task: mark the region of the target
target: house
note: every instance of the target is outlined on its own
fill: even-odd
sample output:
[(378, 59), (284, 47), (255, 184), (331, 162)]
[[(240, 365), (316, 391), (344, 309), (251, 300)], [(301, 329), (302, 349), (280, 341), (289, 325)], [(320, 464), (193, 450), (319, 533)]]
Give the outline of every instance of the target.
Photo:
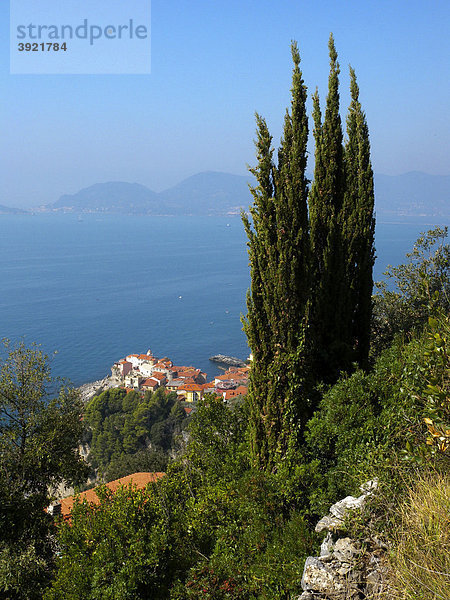
[(248, 387), (243, 385), (239, 385), (234, 391), (239, 395), (245, 396), (248, 392)]
[(201, 370), (193, 367), (178, 366), (173, 368), (177, 370), (177, 377), (181, 379), (193, 379), (196, 384), (202, 384), (206, 382), (206, 373), (201, 372)]
[(159, 380), (155, 378), (149, 378), (147, 379), (141, 383), (141, 389), (144, 391), (150, 391), (154, 392), (160, 385)]
[(177, 393), (180, 397), (181, 395), (185, 396), (185, 402), (197, 402), (202, 398), (203, 394), (203, 385), (195, 384), (184, 384), (177, 389)]
[(164, 357), (158, 361), (158, 364), (160, 364), (168, 368), (172, 368), (173, 366), (173, 364), (171, 360), (167, 357)]
[[(58, 501), (48, 508), (48, 513), (55, 515), (62, 515), (65, 519), (69, 518), (76, 500), (77, 499), (81, 502), (85, 500), (90, 504), (99, 504), (100, 502), (96, 492), (98, 486), (74, 496), (70, 496)], [(113, 492), (117, 491), (121, 486), (126, 487), (130, 484), (137, 489), (142, 489), (150, 483), (153, 483), (165, 476), (165, 472), (139, 472), (104, 484)]]
[(239, 386), (235, 389), (229, 390), (223, 392), (223, 399), (226, 401), (239, 396), (244, 396), (248, 393), (248, 388), (244, 386)]
[(139, 370), (139, 372), (145, 377), (151, 377), (153, 373), (154, 367), (153, 363), (149, 361), (147, 362), (142, 362), (135, 368)]
[(214, 382), (211, 382), (203, 384), (203, 394), (211, 393), (215, 393), (216, 391), (215, 384)]
[[(168, 382), (166, 386), (167, 390), (177, 392), (180, 386), (182, 386), (186, 383), (185, 380), (176, 378)], [(191, 382), (194, 383), (194, 381)]]
[(230, 389), (235, 388), (240, 385), (248, 386), (249, 371), (249, 367), (231, 367), (222, 375), (215, 377), (214, 383), (218, 389)]
[(219, 382), (218, 382), (215, 388), (216, 392), (220, 394), (224, 392), (229, 390), (233, 390), (237, 387), (237, 383), (234, 381), (221, 381)]
[[(155, 372), (161, 373), (165, 375), (168, 382), (177, 377), (177, 371), (172, 368), (169, 364), (160, 361), (152, 367), (152, 374), (157, 373)], [(173, 364), (169, 361), (170, 365)]]
[(130, 388), (138, 390), (139, 389), (141, 384), (144, 380), (144, 377), (140, 376), (133, 371), (127, 375), (124, 379), (124, 384), (126, 388)]
[(153, 365), (157, 362), (155, 357), (151, 354), (146, 354), (131, 354), (126, 357), (126, 361), (130, 362), (134, 368), (138, 368), (142, 365)]
[(165, 385), (167, 382), (166, 374), (155, 371), (154, 371), (152, 375), (152, 379), (154, 379), (158, 381), (160, 386)]
[(122, 359), (114, 364), (111, 369), (113, 376), (117, 375), (122, 378), (123, 378), (130, 373), (133, 367), (132, 364), (124, 359)]

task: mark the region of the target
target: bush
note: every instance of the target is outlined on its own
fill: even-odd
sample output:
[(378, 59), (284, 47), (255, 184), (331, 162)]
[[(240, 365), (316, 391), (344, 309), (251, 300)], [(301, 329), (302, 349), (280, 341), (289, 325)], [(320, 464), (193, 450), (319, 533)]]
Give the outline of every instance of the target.
[(51, 587), (44, 596), (46, 600), (126, 600), (132, 599), (137, 600), (167, 598), (167, 555), (170, 550), (167, 518), (155, 492), (155, 486), (151, 484), (141, 490), (135, 489), (131, 484), (127, 487), (121, 487), (114, 493), (104, 487), (96, 491), (101, 503), (95, 505), (89, 504), (85, 501), (74, 504), (70, 521), (60, 523), (58, 535), (61, 552), (58, 561), (58, 570)]
[(375, 284), (379, 290), (373, 298), (374, 302), (372, 322), (372, 338), (371, 343), (372, 353), (375, 357), (384, 349), (390, 346), (397, 334), (419, 330), (425, 325), (430, 314), (430, 309), (438, 309), (448, 313), (450, 309), (450, 245), (443, 243), (448, 233), (448, 227), (442, 229), (437, 227), (421, 235), (415, 243), (412, 251), (406, 255), (408, 262), (395, 267), (389, 265), (385, 273), (386, 280)]
[(309, 492), (312, 511), (319, 515), (331, 504), (349, 493), (358, 492), (358, 487), (363, 481), (384, 474), (392, 487), (402, 487), (404, 475), (398, 467), (400, 458), (405, 469), (448, 462), (447, 432), (448, 428), (448, 357), (446, 353), (446, 319), (432, 319), (430, 326), (419, 336), (407, 343), (400, 339), (378, 357), (370, 373), (358, 371), (349, 377), (345, 376), (326, 392), (318, 409), (307, 425), (306, 440), (311, 468), (316, 471), (316, 484)]

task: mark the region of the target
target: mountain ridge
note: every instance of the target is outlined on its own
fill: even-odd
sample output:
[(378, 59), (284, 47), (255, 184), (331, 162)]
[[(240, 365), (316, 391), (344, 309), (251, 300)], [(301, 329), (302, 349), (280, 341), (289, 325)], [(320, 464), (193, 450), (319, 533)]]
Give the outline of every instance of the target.
[[(256, 180), (250, 175), (238, 175), (217, 171), (204, 171), (193, 175), (162, 191), (156, 192), (141, 184), (121, 181), (110, 181), (102, 183), (96, 183), (80, 190), (74, 194), (64, 194), (55, 202), (47, 205), (43, 210), (81, 213), (90, 212), (153, 215), (191, 215), (195, 216), (206, 215), (216, 216), (237, 215), (243, 207), (245, 211), (251, 202), (251, 195), (247, 186)], [(418, 171), (413, 171), (400, 175), (375, 174), (376, 216), (380, 218), (425, 217), (440, 219), (450, 219), (450, 175), (431, 175)], [(0, 206), (0, 212), (17, 213), (25, 213), (29, 211)]]
[(145, 186), (136, 183), (118, 182), (98, 183), (83, 189), (73, 195), (63, 195), (54, 203), (46, 206), (51, 210), (62, 209), (78, 212), (122, 212), (134, 214), (175, 215), (179, 214), (188, 215), (212, 214), (217, 215), (239, 213), (241, 207), (248, 205), (249, 192), (247, 183), (250, 177), (214, 171), (205, 171), (188, 177), (172, 187), (158, 193)]
[(0, 215), (3, 214), (27, 214), (30, 212), (27, 210), (18, 208), (10, 207), (3, 205), (0, 204)]

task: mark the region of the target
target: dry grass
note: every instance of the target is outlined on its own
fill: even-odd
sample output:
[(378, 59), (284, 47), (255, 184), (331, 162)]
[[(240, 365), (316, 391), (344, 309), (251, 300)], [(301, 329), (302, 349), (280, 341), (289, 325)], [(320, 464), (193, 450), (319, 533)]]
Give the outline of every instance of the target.
[(395, 597), (405, 600), (450, 600), (450, 476), (433, 474), (419, 479), (411, 489), (405, 502), (399, 509), (400, 515), (400, 525), (394, 537), (394, 546), (392, 566)]

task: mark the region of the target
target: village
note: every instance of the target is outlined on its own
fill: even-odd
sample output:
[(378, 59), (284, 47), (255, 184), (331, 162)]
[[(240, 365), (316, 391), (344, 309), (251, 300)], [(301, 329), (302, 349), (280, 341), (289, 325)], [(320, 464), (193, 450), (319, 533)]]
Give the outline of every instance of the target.
[(157, 359), (149, 349), (146, 354), (131, 354), (113, 364), (111, 368), (113, 378), (128, 391), (133, 390), (142, 392), (153, 391), (163, 386), (169, 391), (176, 392), (179, 401), (194, 404), (200, 400), (208, 393), (214, 393), (220, 396), (227, 402), (236, 397), (246, 395), (247, 391), (249, 374), (249, 367), (230, 367), (221, 375), (215, 376), (213, 381), (207, 382), (207, 375), (199, 369), (191, 366), (177, 366), (167, 357)]
[[(247, 394), (249, 373), (249, 366), (231, 366), (221, 375), (216, 376), (211, 382), (207, 382), (207, 375), (199, 369), (192, 366), (176, 366), (168, 357), (156, 358), (149, 349), (146, 354), (131, 354), (113, 364), (111, 368), (111, 377), (104, 380), (108, 387), (122, 387), (128, 392), (134, 391), (143, 394), (149, 391), (153, 392), (162, 387), (177, 394), (177, 399), (188, 416), (195, 411), (197, 402), (202, 399), (205, 394), (213, 393), (223, 398), (224, 402), (229, 402), (236, 398)], [(107, 487), (114, 492), (122, 486), (133, 485), (139, 490), (165, 476), (165, 472), (137, 472), (106, 483)], [(60, 515), (69, 521), (76, 495), (56, 499), (46, 510), (54, 516)], [(100, 501), (96, 493), (99, 488), (95, 487), (82, 492), (78, 496), (78, 500), (85, 500), (92, 504), (98, 504)], [(231, 357), (222, 357), (226, 359)]]

